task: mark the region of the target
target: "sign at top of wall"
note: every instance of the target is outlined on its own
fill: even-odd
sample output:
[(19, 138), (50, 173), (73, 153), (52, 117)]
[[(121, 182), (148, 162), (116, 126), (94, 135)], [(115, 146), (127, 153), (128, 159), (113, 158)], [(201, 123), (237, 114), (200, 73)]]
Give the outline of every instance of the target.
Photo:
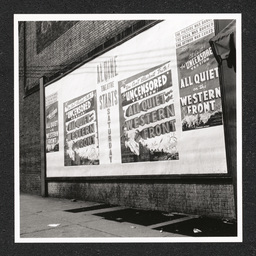
[(178, 159), (179, 155), (177, 149), (177, 139), (175, 135), (176, 128), (175, 124), (176, 120), (175, 114), (170, 63), (168, 62), (145, 71), (141, 73), (126, 79), (119, 82), (120, 90), (120, 122), (121, 144), (122, 163), (146, 161), (173, 160)]
[(41, 52), (42, 51), (59, 37), (74, 25), (78, 22), (76, 21), (40, 21), (36, 22), (36, 36), (37, 50), (37, 54)]
[(213, 126), (222, 125), (222, 116), (221, 97), (219, 81), (218, 67), (209, 43), (209, 41), (214, 35), (214, 20), (202, 20), (175, 33), (176, 39), (176, 43), (177, 63), (179, 79), (180, 101), (181, 107), (182, 129), (183, 131)]

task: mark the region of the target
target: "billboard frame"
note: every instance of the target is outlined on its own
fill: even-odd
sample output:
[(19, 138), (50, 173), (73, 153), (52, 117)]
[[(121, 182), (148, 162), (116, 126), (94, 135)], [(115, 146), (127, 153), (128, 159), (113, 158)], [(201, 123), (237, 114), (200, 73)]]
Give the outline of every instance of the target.
[[(47, 196), (47, 183), (52, 182), (75, 182), (98, 181), (112, 182), (135, 181), (149, 182), (151, 180), (165, 182), (177, 182), (181, 181), (190, 183), (193, 182), (202, 183), (200, 182), (206, 183), (233, 184), (233, 174), (227, 160), (227, 173), (217, 173), (195, 174), (167, 174), (161, 175), (157, 174), (141, 175), (130, 175), (88, 176), (77, 176), (71, 177), (67, 176), (59, 177), (47, 177), (46, 173), (47, 171), (46, 158), (45, 141), (45, 118), (40, 117), (41, 134), (44, 133), (44, 135), (41, 135), (41, 183), (42, 187), (41, 191), (42, 195)], [(145, 27), (135, 32), (131, 35), (105, 48), (93, 54), (91, 57), (87, 58), (64, 73), (63, 73), (58, 77), (48, 82), (47, 83), (45, 77), (40, 78), (40, 115), (46, 116), (44, 110), (45, 106), (45, 99), (43, 98), (45, 94), (45, 88), (55, 82), (61, 79), (70, 73), (108, 51), (127, 41), (138, 34), (148, 29), (162, 21), (163, 20), (156, 20), (155, 22), (151, 23)], [(214, 19), (215, 34), (219, 33), (218, 32), (218, 20)], [(230, 146), (225, 143), (225, 151), (227, 157), (228, 147)], [(222, 77), (222, 73), (220, 73), (219, 79), (221, 83)], [(222, 98), (223, 108), (225, 107), (225, 102)], [(223, 112), (223, 119), (225, 120), (226, 117)], [(225, 126), (225, 122), (224, 120), (223, 126)], [(219, 66), (220, 71), (221, 66)]]

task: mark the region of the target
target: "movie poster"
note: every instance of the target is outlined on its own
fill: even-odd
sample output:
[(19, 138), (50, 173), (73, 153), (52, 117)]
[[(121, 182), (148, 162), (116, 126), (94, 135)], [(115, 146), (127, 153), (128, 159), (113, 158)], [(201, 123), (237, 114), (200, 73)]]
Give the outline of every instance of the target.
[(209, 19), (210, 20), (202, 20), (175, 33), (176, 41), (177, 64), (179, 79), (180, 101), (181, 108), (182, 130), (184, 131), (220, 125), (222, 124), (222, 115), (221, 96), (219, 80), (218, 66), (209, 43), (209, 40), (215, 35), (214, 30), (214, 21)]
[(58, 121), (58, 107), (57, 92), (53, 94), (46, 97), (45, 103), (46, 109), (45, 107), (46, 125), (46, 153), (59, 151), (59, 140)]
[(178, 160), (179, 156), (177, 147), (176, 128), (176, 121), (173, 94), (172, 77), (170, 66), (170, 61), (119, 82), (120, 94), (120, 123), (121, 145), (121, 151), (122, 163), (149, 161)]
[(121, 163), (120, 150), (120, 146), (119, 109), (118, 81), (117, 76), (117, 56), (109, 57), (101, 60), (97, 65), (97, 94), (98, 100), (97, 104), (98, 108), (97, 114), (98, 113), (99, 137), (99, 142), (100, 146), (99, 150), (100, 154), (100, 163), (103, 164)]
[(97, 110), (96, 101), (96, 90), (91, 92), (64, 103), (64, 129), (65, 148), (64, 150), (65, 166), (84, 165), (99, 165), (99, 155), (97, 117), (96, 108)]

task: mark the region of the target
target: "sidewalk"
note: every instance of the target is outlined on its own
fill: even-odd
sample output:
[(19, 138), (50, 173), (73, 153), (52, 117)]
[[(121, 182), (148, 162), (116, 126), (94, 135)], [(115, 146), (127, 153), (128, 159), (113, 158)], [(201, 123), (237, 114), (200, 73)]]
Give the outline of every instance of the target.
[(101, 203), (75, 200), (36, 196), (34, 195), (20, 194), (20, 238), (103, 238), (107, 237), (112, 238), (134, 238), (139, 237), (143, 238), (158, 237), (178, 237), (197, 237), (236, 236), (237, 230), (236, 223), (225, 220), (221, 220), (204, 217), (174, 213), (166, 213), (155, 211), (148, 211), (135, 209), (119, 206), (108, 205)]
[[(117, 206), (107, 206), (99, 203), (80, 201), (73, 201), (68, 199), (50, 198), (52, 197), (44, 198), (39, 196), (24, 194), (20, 194), (20, 238), (42, 238), (69, 237), (78, 238), (93, 237), (97, 238), (104, 237), (181, 237), (182, 235), (151, 229), (157, 227), (157, 225), (146, 226), (127, 222), (123, 222), (117, 218), (118, 221), (108, 220), (99, 215), (113, 212), (117, 213), (121, 210), (129, 210), (129, 208)], [(71, 210), (73, 209), (78, 209), (78, 212), (69, 212), (66, 210)], [(79, 212), (79, 209), (86, 210)]]

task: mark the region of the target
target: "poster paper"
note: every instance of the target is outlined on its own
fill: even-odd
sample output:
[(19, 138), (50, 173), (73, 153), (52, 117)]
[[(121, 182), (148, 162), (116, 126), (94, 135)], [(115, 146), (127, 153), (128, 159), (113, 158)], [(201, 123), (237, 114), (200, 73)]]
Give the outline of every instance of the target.
[(120, 163), (120, 135), (118, 123), (119, 123), (119, 106), (118, 87), (118, 83), (117, 62), (118, 56), (112, 56), (114, 57), (109, 57), (96, 64), (97, 70), (97, 78), (98, 112), (99, 133), (100, 155), (100, 163), (105, 164)]
[(98, 165), (99, 163), (98, 143), (97, 120), (97, 115), (96, 111), (97, 107), (96, 96), (96, 90), (68, 102), (64, 103), (64, 115), (65, 129), (64, 133), (65, 139), (65, 166), (76, 165)]
[(179, 78), (180, 101), (181, 107), (182, 129), (184, 131), (220, 125), (222, 124), (222, 117), (221, 96), (219, 80), (218, 66), (209, 43), (209, 41), (214, 35), (214, 20), (202, 20), (179, 31), (175, 34), (176, 38), (177, 56), (177, 63)]
[(179, 156), (177, 149), (176, 126), (176, 121), (173, 97), (172, 79), (170, 67), (170, 63), (166, 63), (119, 82), (121, 95), (120, 116), (121, 149), (122, 157), (122, 163), (149, 161), (172, 160), (177, 160)]
[(58, 107), (57, 92), (53, 94), (48, 96), (46, 99), (45, 105), (46, 105), (45, 109), (46, 121), (46, 153), (59, 151), (59, 143), (58, 114)]
[[(208, 118), (208, 115), (217, 117), (221, 111), (221, 100), (219, 92), (219, 81), (217, 65), (209, 48), (209, 38), (214, 35), (213, 20), (201, 20), (196, 18), (189, 20), (166, 20), (137, 35), (82, 65), (45, 88), (46, 97), (58, 92), (58, 113), (59, 151), (52, 154), (47, 154), (47, 177), (99, 177), (116, 176), (202, 174), (227, 173), (224, 133), (221, 114), (219, 118)], [(202, 123), (206, 118), (208, 122)], [(190, 126), (186, 125), (190, 120)]]

